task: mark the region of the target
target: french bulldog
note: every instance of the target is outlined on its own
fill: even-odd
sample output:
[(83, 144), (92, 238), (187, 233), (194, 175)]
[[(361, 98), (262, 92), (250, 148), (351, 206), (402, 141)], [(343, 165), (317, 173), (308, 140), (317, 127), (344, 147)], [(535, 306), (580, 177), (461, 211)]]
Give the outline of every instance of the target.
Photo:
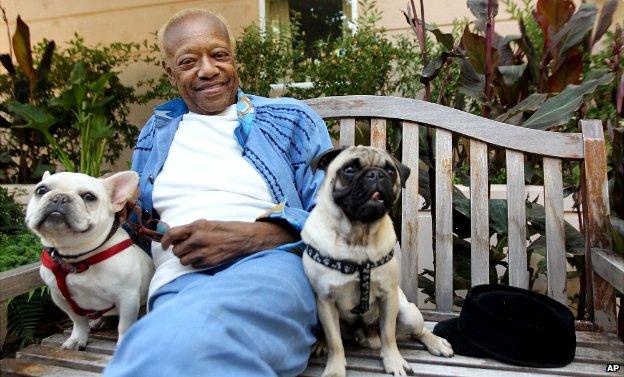
[(89, 318), (97, 318), (105, 310), (107, 315), (119, 314), (118, 333), (120, 342), (128, 329), (137, 319), (140, 307), (145, 301), (150, 280), (154, 271), (153, 262), (147, 254), (129, 240), (129, 234), (119, 225), (122, 220), (117, 216), (137, 189), (138, 174), (131, 171), (124, 171), (105, 178), (95, 178), (84, 174), (63, 172), (51, 175), (47, 171), (36, 187), (27, 207), (26, 224), (40, 239), (45, 248), (42, 254), (41, 278), (50, 289), (53, 301), (73, 320), (73, 328), (70, 336), (61, 346), (66, 349), (85, 349), (90, 331)]
[(380, 350), (385, 372), (396, 375), (413, 374), (412, 367), (401, 355), (396, 342), (397, 335), (409, 335), (423, 343), (432, 354), (448, 357), (453, 356), (453, 350), (446, 340), (433, 334), (425, 327), (422, 315), (415, 305), (409, 302), (399, 286), (399, 263), (393, 251), (397, 238), (388, 212), (398, 199), (410, 172), (409, 168), (390, 156), (382, 149), (364, 146), (353, 146), (345, 149), (332, 149), (317, 157), (312, 163), (312, 168), (325, 170), (326, 174), (317, 196), (317, 204), (308, 217), (301, 234), (307, 248), (303, 256), (303, 267), (317, 295), (317, 310), (327, 343), (328, 359), (322, 377), (346, 376), (346, 361), (341, 335), (341, 327), (354, 329), (353, 337), (363, 346)]

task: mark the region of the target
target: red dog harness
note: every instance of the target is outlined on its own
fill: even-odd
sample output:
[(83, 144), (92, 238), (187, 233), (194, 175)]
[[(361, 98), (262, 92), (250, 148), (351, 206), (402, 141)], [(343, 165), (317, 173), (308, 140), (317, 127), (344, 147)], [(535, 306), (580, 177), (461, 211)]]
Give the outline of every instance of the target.
[(115, 307), (114, 305), (107, 309), (97, 311), (88, 309), (81, 308), (72, 298), (66, 283), (66, 278), (69, 273), (81, 273), (87, 270), (91, 266), (103, 261), (115, 255), (133, 245), (133, 241), (129, 238), (119, 243), (82, 261), (71, 263), (61, 259), (53, 248), (44, 248), (40, 258), (43, 265), (52, 271), (56, 279), (57, 285), (63, 296), (76, 314), (94, 319), (100, 318), (103, 314), (109, 311)]

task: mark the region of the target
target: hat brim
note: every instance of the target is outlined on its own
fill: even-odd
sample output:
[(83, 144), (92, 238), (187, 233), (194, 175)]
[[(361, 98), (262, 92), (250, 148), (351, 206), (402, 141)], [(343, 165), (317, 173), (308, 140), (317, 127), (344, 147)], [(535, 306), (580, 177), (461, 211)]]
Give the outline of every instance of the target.
[(488, 357), (488, 354), (468, 341), (459, 331), (458, 326), (459, 318), (454, 318), (442, 321), (437, 323), (433, 330), (434, 334), (447, 340), (451, 345), (455, 354), (472, 357), (481, 358)]

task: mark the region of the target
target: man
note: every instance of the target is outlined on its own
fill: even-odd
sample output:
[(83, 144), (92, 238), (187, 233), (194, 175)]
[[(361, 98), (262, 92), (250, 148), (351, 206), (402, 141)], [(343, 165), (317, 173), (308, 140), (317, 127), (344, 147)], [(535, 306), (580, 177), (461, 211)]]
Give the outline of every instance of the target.
[(332, 145), (324, 122), (304, 104), (292, 99), (270, 99), (246, 95), (240, 89), (234, 58), (234, 50), (227, 26), (214, 14), (200, 10), (186, 10), (175, 15), (160, 29), (159, 38), (166, 72), (181, 97), (159, 106), (140, 134), (133, 157), (133, 169), (140, 174), (141, 204), (145, 217), (158, 218), (172, 227), (160, 241), (149, 244), (157, 269), (151, 284), (148, 304), (149, 312), (130, 329), (105, 371), (105, 376), (245, 376), (296, 375), (304, 370), (314, 339), (311, 330), (316, 323), (316, 310), (313, 292), (303, 271), (298, 253), (303, 248), (298, 234), (314, 203), (313, 198), (322, 178), (311, 171), (309, 161)]

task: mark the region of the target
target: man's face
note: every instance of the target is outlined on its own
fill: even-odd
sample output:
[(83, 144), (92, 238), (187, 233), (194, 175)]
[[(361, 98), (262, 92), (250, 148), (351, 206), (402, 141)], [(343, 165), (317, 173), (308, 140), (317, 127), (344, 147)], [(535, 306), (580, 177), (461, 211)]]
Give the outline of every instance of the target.
[(165, 37), (165, 44), (167, 59), (164, 65), (172, 85), (176, 87), (191, 112), (207, 115), (218, 114), (236, 102), (236, 93), (239, 83), (232, 49), (226, 27), (216, 18), (200, 15), (187, 17), (169, 28)]

